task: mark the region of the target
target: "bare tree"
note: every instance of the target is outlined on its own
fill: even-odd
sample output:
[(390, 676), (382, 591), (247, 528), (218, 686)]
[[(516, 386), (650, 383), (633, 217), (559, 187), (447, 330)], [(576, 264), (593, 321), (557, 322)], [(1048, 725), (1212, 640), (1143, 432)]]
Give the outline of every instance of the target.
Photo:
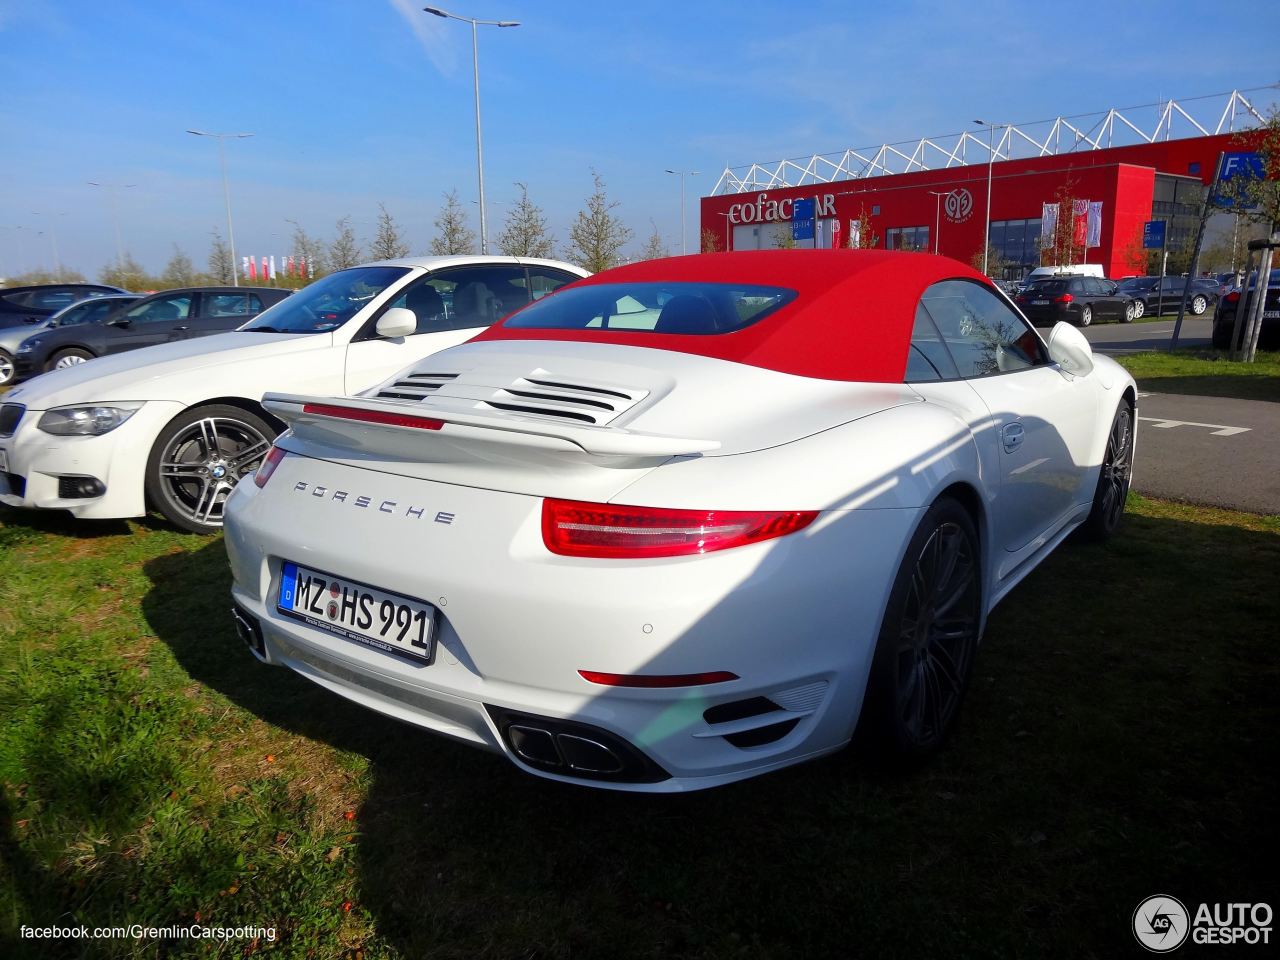
[(444, 195), (446, 202), (435, 222), (439, 234), (431, 242), (431, 252), (435, 255), (459, 255), (474, 254), (476, 250), (476, 238), (474, 232), (467, 226), (465, 211), (459, 201), (456, 190), (452, 190)]
[(106, 284), (132, 290), (157, 289), (164, 285), (156, 279), (148, 275), (129, 252), (125, 252), (122, 260), (107, 265), (100, 273), (101, 281)]
[(166, 265), (159, 279), (165, 287), (175, 287), (195, 285), (201, 279), (195, 270), (192, 260), (178, 245), (174, 243), (174, 253)]
[(342, 270), (359, 264), (362, 259), (362, 250), (356, 239), (352, 229), (350, 216), (344, 216), (336, 222), (337, 234), (329, 246), (328, 254), (330, 263), (333, 270)]
[(378, 229), (370, 251), (371, 258), (375, 260), (387, 260), (398, 259), (409, 255), (409, 245), (402, 239), (398, 225), (387, 210), (384, 204), (379, 203)]
[(700, 249), (702, 253), (710, 253), (721, 252), (724, 247), (723, 243), (719, 234), (710, 228), (703, 228), (700, 237)]
[(212, 237), (210, 251), (208, 257), (208, 271), (211, 282), (215, 284), (231, 284), (233, 279), (232, 257), (228, 246), (221, 236), (220, 232), (216, 227), (211, 233)]
[(608, 200), (602, 178), (593, 169), (594, 192), (587, 200), (587, 209), (579, 212), (570, 230), (570, 241), (566, 254), (568, 259), (593, 272), (599, 272), (621, 263), (620, 249), (633, 238), (633, 231), (611, 212), (619, 206), (619, 202)]
[(851, 227), (846, 245), (851, 249), (872, 249), (879, 245), (880, 238), (873, 228), (871, 217), (865, 206), (861, 206), (858, 218), (851, 223)]
[(644, 260), (659, 259), (669, 257), (671, 254), (655, 223), (651, 220), (652, 233), (649, 237), (645, 247), (641, 253), (639, 259)]
[(294, 227), (292, 252), (304, 276), (319, 277), (328, 272), (328, 250), (322, 241), (308, 234), (296, 220), (288, 220)]
[(554, 238), (549, 232), (546, 218), (540, 208), (529, 200), (527, 184), (516, 182), (521, 192), (520, 198), (508, 211), (503, 228), (498, 238), (498, 248), (504, 254), (510, 256), (551, 258), (554, 254)]

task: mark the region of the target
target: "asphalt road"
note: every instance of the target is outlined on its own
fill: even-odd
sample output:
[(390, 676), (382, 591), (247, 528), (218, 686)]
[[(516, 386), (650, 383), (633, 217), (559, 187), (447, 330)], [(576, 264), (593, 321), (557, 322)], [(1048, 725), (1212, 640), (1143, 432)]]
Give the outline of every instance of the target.
[[(1105, 353), (1126, 353), (1157, 349), (1169, 349), (1177, 315), (1170, 315), (1151, 322), (1093, 324), (1082, 331), (1090, 342), (1094, 350)], [(1201, 317), (1185, 317), (1179, 339), (1179, 348), (1210, 348), (1212, 333), (1212, 313), (1207, 313)]]
[(1280, 514), (1280, 404), (1258, 401), (1139, 392), (1137, 451), (1133, 486), (1138, 493), (1265, 514)]

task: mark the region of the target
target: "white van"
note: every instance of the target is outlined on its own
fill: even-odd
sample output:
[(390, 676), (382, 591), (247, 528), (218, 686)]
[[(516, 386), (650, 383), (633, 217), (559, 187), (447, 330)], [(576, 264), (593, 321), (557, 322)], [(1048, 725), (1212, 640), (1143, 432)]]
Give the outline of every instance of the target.
[(1035, 268), (1024, 278), (1023, 283), (1028, 284), (1037, 280), (1052, 278), (1056, 276), (1087, 276), (1105, 279), (1103, 268), (1101, 264), (1080, 264), (1078, 265), (1044, 266)]

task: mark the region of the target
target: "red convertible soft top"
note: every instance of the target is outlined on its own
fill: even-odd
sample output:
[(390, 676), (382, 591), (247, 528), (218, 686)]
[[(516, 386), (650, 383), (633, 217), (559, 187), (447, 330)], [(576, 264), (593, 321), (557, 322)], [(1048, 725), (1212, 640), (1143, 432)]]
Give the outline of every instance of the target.
[(573, 286), (613, 283), (672, 281), (749, 284), (783, 287), (798, 292), (795, 300), (743, 329), (716, 335), (694, 335), (617, 330), (512, 328), (499, 322), (473, 340), (562, 340), (624, 344), (708, 356), (807, 377), (865, 382), (902, 382), (916, 309), (922, 294), (931, 285), (944, 279), (967, 278), (991, 286), (985, 276), (953, 259), (923, 253), (864, 250), (775, 250), (703, 254), (647, 261), (611, 269), (575, 282)]

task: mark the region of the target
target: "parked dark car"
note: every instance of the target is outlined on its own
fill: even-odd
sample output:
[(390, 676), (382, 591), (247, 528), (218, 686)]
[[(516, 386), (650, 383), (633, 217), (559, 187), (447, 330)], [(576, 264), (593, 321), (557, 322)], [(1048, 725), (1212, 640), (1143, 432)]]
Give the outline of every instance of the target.
[[(1258, 344), (1259, 350), (1280, 350), (1280, 269), (1273, 269), (1269, 275), (1268, 286)], [(1230, 348), (1237, 307), (1241, 301), (1241, 292), (1237, 290), (1230, 293), (1222, 299), (1215, 312), (1213, 323), (1212, 344), (1215, 349), (1225, 350)], [(1256, 272), (1249, 277), (1248, 292), (1243, 301), (1240, 329), (1236, 346), (1240, 346), (1246, 330), (1247, 313), (1255, 291), (1257, 277)]]
[(95, 322), (118, 309), (140, 299), (141, 294), (108, 294), (77, 301), (47, 318), (32, 325), (0, 329), (0, 387), (8, 386), (16, 377), (14, 355), (22, 342), (42, 332), (58, 327)]
[(0, 289), (0, 328), (19, 326), (25, 323), (36, 323), (77, 301), (87, 298), (128, 292), (117, 287), (98, 284), (69, 283), (65, 284), (31, 285), (4, 288)]
[(92, 323), (47, 330), (25, 340), (18, 348), (14, 358), (18, 376), (29, 376), (45, 371), (80, 363), (98, 356), (116, 353), (176, 340), (200, 337), (233, 330), (289, 295), (292, 291), (272, 288), (194, 287), (162, 291), (113, 312)]
[(1018, 306), (1033, 324), (1050, 326), (1064, 320), (1078, 326), (1088, 326), (1095, 320), (1129, 322), (1135, 317), (1134, 301), (1118, 291), (1117, 284), (1105, 279), (1083, 276), (1062, 276), (1032, 281), (1016, 299)]
[(1136, 316), (1176, 313), (1182, 300), (1185, 286), (1187, 299), (1186, 314), (1200, 316), (1219, 301), (1219, 288), (1216, 280), (1210, 279), (1201, 280), (1178, 276), (1147, 276), (1126, 279), (1120, 283), (1120, 291), (1130, 297), (1139, 305)]

